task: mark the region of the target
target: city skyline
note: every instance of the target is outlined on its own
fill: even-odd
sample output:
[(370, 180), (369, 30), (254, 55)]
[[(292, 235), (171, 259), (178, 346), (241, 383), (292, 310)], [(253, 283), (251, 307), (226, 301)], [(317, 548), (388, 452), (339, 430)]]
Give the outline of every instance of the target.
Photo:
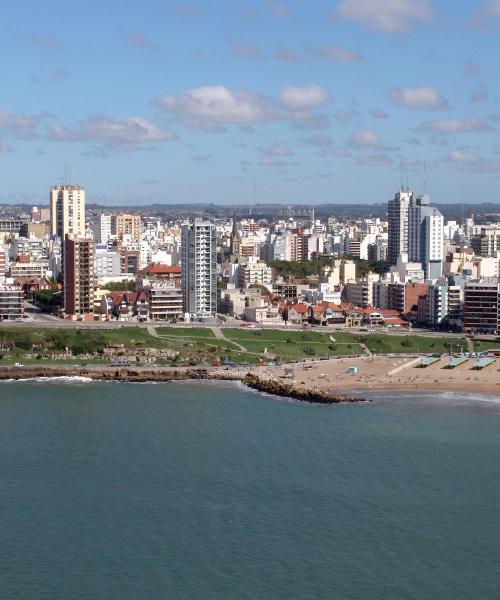
[(274, 0), (235, 4), (221, 1), (213, 12), (207, 3), (150, 2), (146, 9), (129, 2), (100, 5), (93, 1), (70, 10), (58, 0), (51, 1), (39, 15), (34, 1), (7, 7), (0, 41), (4, 55), (12, 58), (3, 67), (4, 94), (0, 107), (0, 147), (3, 185), (0, 202), (46, 203), (46, 189), (57, 183), (75, 183), (86, 187), (89, 203), (126, 204), (209, 202), (224, 204), (274, 203), (303, 204), (386, 202), (403, 182), (418, 193), (429, 192), (433, 203), (498, 201), (500, 150), (497, 133), (500, 111), (495, 59), (500, 13), (500, 2), (420, 2), (379, 0), (376, 4), (360, 0), (319, 1), (311, 9), (298, 2)]

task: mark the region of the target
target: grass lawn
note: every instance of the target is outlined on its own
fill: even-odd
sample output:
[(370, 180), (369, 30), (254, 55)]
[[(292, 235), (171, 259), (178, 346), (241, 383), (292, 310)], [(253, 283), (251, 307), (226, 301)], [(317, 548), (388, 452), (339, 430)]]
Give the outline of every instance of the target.
[[(406, 335), (370, 334), (330, 331), (298, 331), (245, 329), (241, 328), (223, 329), (224, 339), (217, 339), (210, 329), (201, 327), (183, 328), (158, 327), (157, 331), (161, 338), (152, 337), (145, 328), (127, 327), (116, 329), (65, 329), (0, 327), (0, 344), (15, 344), (15, 349), (9, 353), (13, 362), (28, 362), (16, 357), (28, 352), (46, 354), (63, 352), (67, 346), (75, 355), (98, 352), (111, 344), (123, 344), (126, 350), (133, 353), (134, 349), (147, 348), (170, 349), (179, 352), (178, 361), (188, 362), (213, 363), (217, 357), (228, 358), (237, 362), (253, 362), (262, 357), (265, 349), (279, 359), (288, 360), (312, 357), (363, 354), (360, 344), (364, 344), (374, 353), (447, 353), (451, 347), (453, 351), (467, 350), (467, 344), (465, 339), (420, 336), (413, 333)], [(500, 342), (479, 341), (474, 344), (478, 351), (500, 346)], [(249, 353), (242, 352), (231, 340), (244, 347)], [(0, 350), (0, 354), (6, 355), (8, 350)], [(67, 362), (79, 362), (76, 357)], [(43, 364), (41, 359), (34, 364)]]
[(239, 342), (249, 340), (259, 340), (271, 342), (276, 341), (286, 342), (288, 340), (292, 340), (295, 342), (326, 342), (330, 343), (330, 333), (302, 331), (265, 330), (253, 329), (224, 329), (223, 332), (226, 338), (235, 340)]
[(494, 340), (490, 341), (480, 340), (474, 340), (473, 343), (475, 352), (480, 352), (492, 349), (500, 350), (500, 340), (498, 341)]
[(323, 356), (338, 356), (363, 353), (359, 344), (330, 344), (318, 342), (295, 342), (291, 343), (274, 341), (251, 340), (245, 341), (240, 340), (240, 343), (250, 352), (262, 353), (266, 349), (270, 353), (283, 360), (292, 360), (302, 358), (317, 358)]
[(197, 338), (216, 339), (211, 329), (207, 328), (189, 328), (159, 327), (155, 327), (157, 333), (161, 336), (176, 337)]
[(467, 348), (467, 344), (464, 338), (457, 339), (433, 337), (427, 337), (409, 334), (410, 335), (394, 335), (372, 334), (363, 336), (365, 345), (374, 353), (412, 353), (416, 352), (429, 353), (447, 353), (452, 346), (453, 351), (459, 351), (461, 346), (465, 352)]

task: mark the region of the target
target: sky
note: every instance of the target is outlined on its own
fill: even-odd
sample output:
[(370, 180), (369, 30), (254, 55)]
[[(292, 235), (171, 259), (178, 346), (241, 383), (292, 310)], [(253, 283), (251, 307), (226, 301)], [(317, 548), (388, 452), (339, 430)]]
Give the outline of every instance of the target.
[(168, 1), (106, 0), (102, 1), (22, 0), (4, 5), (0, 27), (0, 202), (47, 203), (50, 186), (64, 182), (84, 185), (89, 203), (128, 204), (210, 202), (223, 204), (260, 203), (305, 204), (386, 202), (403, 183), (418, 192), (427, 191), (435, 203), (500, 201), (500, 0), (338, 0)]

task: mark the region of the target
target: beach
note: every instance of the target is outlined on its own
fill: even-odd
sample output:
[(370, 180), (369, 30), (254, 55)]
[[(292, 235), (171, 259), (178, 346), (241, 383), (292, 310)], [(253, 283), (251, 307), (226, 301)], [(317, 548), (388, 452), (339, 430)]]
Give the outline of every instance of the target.
[[(293, 369), (293, 380), (298, 387), (310, 387), (322, 390), (333, 390), (340, 392), (371, 390), (379, 390), (410, 391), (414, 390), (471, 392), (500, 395), (500, 360), (496, 359), (492, 364), (482, 370), (474, 370), (475, 359), (471, 358), (454, 369), (445, 368), (450, 360), (448, 356), (425, 368), (418, 367), (422, 357), (394, 357), (364, 356), (290, 365), (268, 368), (272, 377), (285, 377), (285, 370)], [(348, 368), (357, 367), (357, 373), (349, 373)]]
[(346, 358), (285, 364), (281, 365), (218, 367), (205, 366), (193, 367), (118, 367), (98, 365), (68, 365), (60, 364), (50, 365), (0, 366), (0, 379), (25, 379), (45, 377), (59, 377), (78, 376), (96, 380), (133, 381), (137, 382), (156, 381), (170, 381), (196, 379), (243, 381), (249, 374), (264, 382), (280, 382), (291, 386), (299, 392), (308, 390), (333, 394), (346, 394), (371, 390), (404, 391), (424, 390), (429, 391), (437, 390), (500, 395), (500, 358), (482, 370), (473, 369), (476, 362), (473, 357), (453, 369), (446, 368), (452, 357), (447, 356), (425, 368), (418, 367), (422, 357), (380, 356), (358, 356)]

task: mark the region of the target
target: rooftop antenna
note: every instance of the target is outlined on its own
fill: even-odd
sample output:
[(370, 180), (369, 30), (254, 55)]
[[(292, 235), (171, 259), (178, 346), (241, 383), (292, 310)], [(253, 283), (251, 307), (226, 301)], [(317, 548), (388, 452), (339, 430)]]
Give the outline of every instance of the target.
[(400, 187), (401, 191), (404, 191), (403, 172), (403, 157), (401, 157), (400, 166)]

